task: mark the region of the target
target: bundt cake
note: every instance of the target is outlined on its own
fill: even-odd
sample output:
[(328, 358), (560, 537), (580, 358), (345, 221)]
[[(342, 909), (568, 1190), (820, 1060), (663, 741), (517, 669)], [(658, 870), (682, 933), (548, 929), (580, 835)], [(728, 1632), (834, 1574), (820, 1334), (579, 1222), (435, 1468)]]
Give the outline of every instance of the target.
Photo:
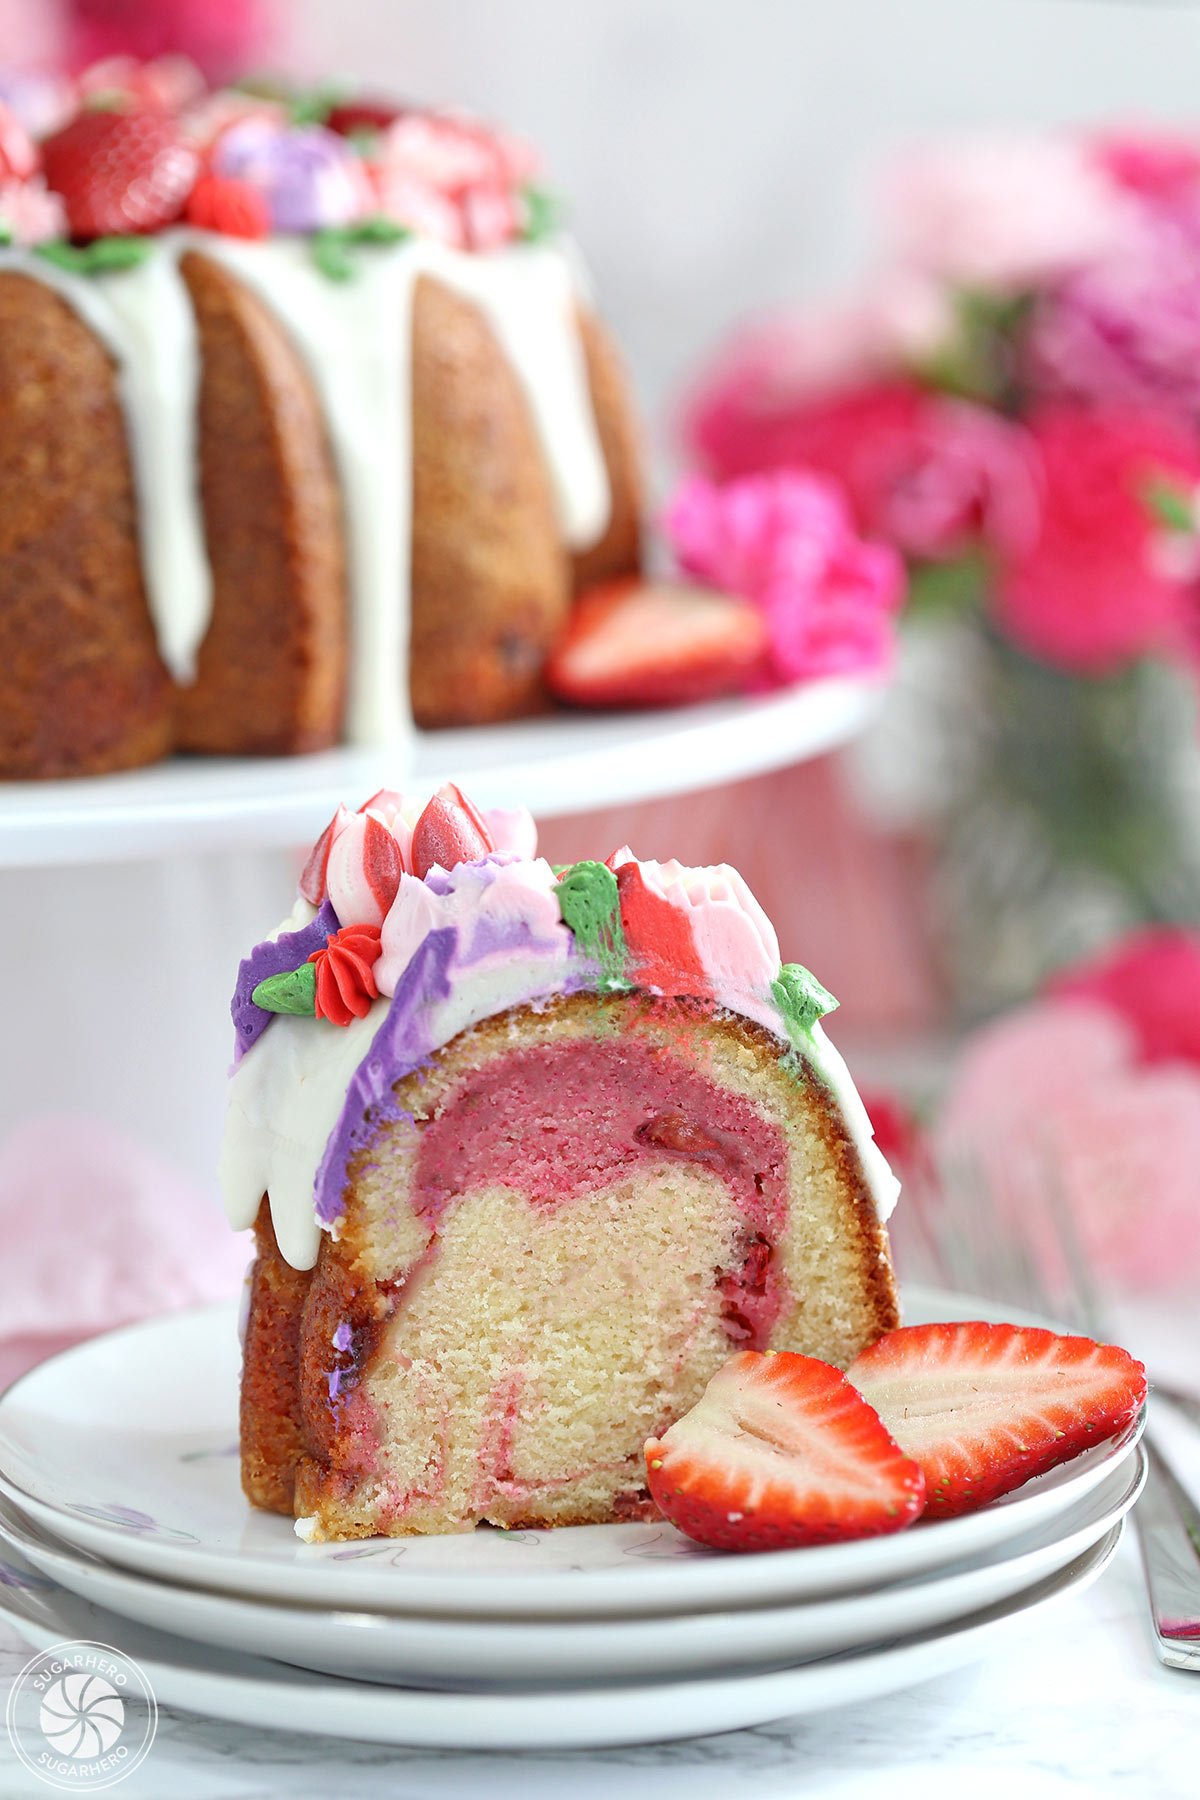
[(241, 1393), (242, 1480), (251, 1502), (295, 1517), (302, 1536), (325, 1539), (619, 1520), (652, 1515), (641, 1448), (687, 1410), (734, 1349), (789, 1347), (844, 1365), (898, 1321), (884, 1223), (898, 1191), (847, 1072), (819, 1022), (835, 1002), (802, 967), (781, 964), (774, 930), (735, 869), (637, 861), (628, 850), (557, 871), (539, 857), (529, 815), (480, 813), (452, 787), (420, 807), (389, 791), (334, 819), (306, 864), (296, 911), (241, 964), (233, 1006), (237, 1042), (221, 1177), (232, 1225), (255, 1230)]
[(616, 350), (594, 312), (570, 245), (555, 235), (526, 150), (454, 114), (318, 103), (312, 97), (181, 90), (152, 70), (127, 73), (125, 90), (77, 96), (77, 111), (37, 144), (0, 103), (0, 544), (5, 573), (0, 662), (9, 679), (0, 719), (0, 777), (92, 774), (153, 761), (175, 750), (224, 754), (294, 753), (345, 742), (402, 745), (410, 727), (494, 721), (544, 706), (541, 670), (579, 588), (638, 569), (641, 500), (635, 428)]

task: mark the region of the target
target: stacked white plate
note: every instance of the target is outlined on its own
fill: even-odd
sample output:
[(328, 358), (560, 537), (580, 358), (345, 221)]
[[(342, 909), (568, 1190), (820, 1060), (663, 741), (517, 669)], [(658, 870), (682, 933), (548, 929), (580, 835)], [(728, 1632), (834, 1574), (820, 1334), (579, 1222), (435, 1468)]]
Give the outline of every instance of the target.
[[(502, 1749), (586, 1748), (703, 1735), (871, 1698), (948, 1672), (990, 1652), (1003, 1636), (1030, 1628), (1046, 1608), (1095, 1579), (1111, 1558), (1145, 1475), (1139, 1425), (981, 1512), (858, 1543), (743, 1557), (707, 1552), (658, 1523), (308, 1546), (298, 1541), (287, 1520), (249, 1510), (240, 1493), (236, 1441), (237, 1338), (232, 1311), (212, 1309), (171, 1316), (98, 1339), (41, 1365), (0, 1399), (0, 1610), (34, 1648), (83, 1638), (116, 1646), (139, 1661), (160, 1703), (252, 1725), (419, 1747)], [(907, 1295), (908, 1320), (988, 1316), (982, 1304), (930, 1293)]]

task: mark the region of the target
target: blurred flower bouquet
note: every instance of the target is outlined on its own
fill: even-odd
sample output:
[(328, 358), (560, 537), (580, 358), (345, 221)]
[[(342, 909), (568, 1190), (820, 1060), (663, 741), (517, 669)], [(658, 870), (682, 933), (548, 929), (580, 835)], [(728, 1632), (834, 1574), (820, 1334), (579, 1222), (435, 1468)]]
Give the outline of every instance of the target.
[(1049, 968), (1141, 921), (1200, 920), (1200, 804), (1196, 797), (1194, 685), (1200, 659), (1200, 139), (1104, 135), (971, 140), (908, 154), (885, 186), (890, 251), (866, 292), (838, 306), (753, 327), (724, 352), (691, 399), (683, 425), (688, 448), (717, 483), (745, 484), (785, 470), (814, 471), (841, 484), (858, 530), (901, 553), (909, 570), (906, 673), (880, 760), (897, 798), (896, 770), (923, 770), (919, 791), (902, 794), (908, 817), (932, 823), (938, 843), (938, 895), (957, 996), (970, 1011), (1030, 992)]

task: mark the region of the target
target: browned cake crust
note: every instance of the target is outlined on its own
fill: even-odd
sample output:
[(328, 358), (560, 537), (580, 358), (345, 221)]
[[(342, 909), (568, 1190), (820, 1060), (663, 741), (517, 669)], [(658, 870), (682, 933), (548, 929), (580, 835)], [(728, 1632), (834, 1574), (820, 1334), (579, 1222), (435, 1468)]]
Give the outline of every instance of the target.
[(521, 714), (541, 703), (541, 665), (568, 615), (569, 599), (568, 563), (559, 541), (552, 488), (525, 395), (478, 307), (427, 275), (415, 286), (413, 327), (413, 497), (411, 691), (414, 718), (422, 726), (478, 723)]
[(170, 749), (173, 701), (172, 685), (159, 657), (141, 575), (133, 481), (114, 367), (106, 349), (74, 311), (42, 282), (16, 273), (0, 274), (0, 662), (0, 777), (61, 777), (94, 774), (154, 762)]
[[(352, 1164), (348, 1206), (337, 1240), (324, 1235), (314, 1270), (294, 1271), (279, 1256), (265, 1199), (260, 1210), (242, 1383), (242, 1464), (244, 1489), (254, 1504), (290, 1515), (319, 1514), (332, 1535), (350, 1537), (370, 1532), (348, 1499), (367, 1477), (362, 1434), (339, 1429), (338, 1411), (330, 1401), (330, 1375), (338, 1368), (342, 1406), (370, 1381), (378, 1347), (401, 1296), (380, 1273), (387, 1251), (374, 1241), (370, 1199), (359, 1186), (379, 1152), (375, 1145)], [(796, 1092), (797, 1128), (808, 1135), (808, 1204), (812, 1212), (808, 1265), (828, 1275), (837, 1304), (831, 1312), (829, 1297), (797, 1291), (774, 1346), (790, 1347), (846, 1365), (859, 1350), (899, 1323), (899, 1308), (885, 1230), (879, 1221), (854, 1147), (834, 1101), (822, 1083), (801, 1074)], [(721, 1055), (731, 1053), (769, 1083), (780, 1080), (779, 1042), (748, 1020), (687, 1001), (662, 1002), (646, 996), (599, 997), (585, 994), (555, 1001), (535, 1015), (524, 1007), (485, 1021), (439, 1053), (437, 1080), (511, 1045), (514, 1022), (554, 1030), (604, 1010), (625, 1027), (698, 1033)], [(429, 1111), (429, 1072), (421, 1069), (395, 1087), (401, 1113), (419, 1119)], [(333, 1332), (345, 1320), (351, 1325), (356, 1357), (349, 1372), (332, 1345)], [(588, 1522), (582, 1517), (506, 1519), (510, 1526)], [(632, 1492), (612, 1516), (638, 1516), (645, 1503)]]
[(617, 345), (603, 323), (587, 309), (580, 309), (579, 322), (598, 434), (608, 473), (611, 501), (609, 524), (597, 544), (571, 558), (574, 593), (606, 580), (636, 574), (640, 571), (644, 490), (640, 433), (632, 402), (632, 392)]
[(348, 608), (339, 487), (314, 386), (284, 328), (264, 304), (228, 271), (194, 252), (180, 263), (196, 313), (202, 364), (199, 415), (200, 481), (213, 586), (213, 616), (199, 655), (196, 682), (181, 694), (179, 747), (187, 750), (239, 754), (293, 753), (329, 747), (341, 737), (346, 685)]

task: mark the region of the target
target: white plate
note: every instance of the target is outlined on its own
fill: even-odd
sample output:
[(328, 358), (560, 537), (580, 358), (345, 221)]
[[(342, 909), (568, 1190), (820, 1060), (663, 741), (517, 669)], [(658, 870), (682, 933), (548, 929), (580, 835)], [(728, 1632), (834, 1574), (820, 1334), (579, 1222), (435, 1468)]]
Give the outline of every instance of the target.
[[(39, 1365), (0, 1398), (0, 1486), (50, 1535), (108, 1560), (168, 1582), (296, 1603), (385, 1611), (503, 1617), (624, 1615), (707, 1610), (821, 1597), (913, 1578), (989, 1552), (1025, 1532), (1041, 1528), (1086, 1497), (1133, 1449), (1142, 1423), (977, 1513), (917, 1526), (890, 1537), (750, 1557), (703, 1551), (662, 1522), (511, 1532), (483, 1529), (464, 1535), (307, 1545), (297, 1540), (290, 1520), (250, 1509), (240, 1491), (236, 1445), (237, 1342), (232, 1308), (177, 1313), (98, 1338)], [(984, 1303), (913, 1291), (906, 1295), (910, 1319), (988, 1316)]]
[[(963, 1667), (998, 1648), (1006, 1638), (1038, 1628), (1058, 1600), (1091, 1584), (1112, 1558), (1124, 1528), (1120, 1524), (1065, 1569), (1021, 1594), (945, 1629), (917, 1634), (869, 1651), (781, 1670), (680, 1682), (594, 1686), (590, 1690), (526, 1693), (441, 1693), (335, 1680), (175, 1638), (126, 1621), (52, 1586), (13, 1556), (0, 1595), (0, 1607), (24, 1638), (40, 1650), (65, 1640), (94, 1640), (114, 1645), (138, 1661), (159, 1703), (264, 1729), (328, 1735), (408, 1747), (495, 1750), (585, 1749), (704, 1736), (870, 1700)], [(11, 1585), (15, 1579), (43, 1584), (28, 1588)]]
[(339, 749), (315, 755), (264, 759), (180, 759), (118, 775), (52, 782), (0, 782), (0, 867), (92, 862), (225, 848), (290, 848), (316, 838), (339, 802), (387, 786), (432, 789), (448, 779), (458, 780), (480, 806), (527, 806), (539, 817), (561, 816), (613, 804), (682, 793), (783, 767), (825, 752), (859, 733), (878, 706), (883, 687), (877, 682), (831, 678), (772, 695), (656, 712), (558, 716), (462, 730), (416, 733), (412, 749)]
[(1111, 1530), (1137, 1500), (1146, 1479), (1146, 1454), (1141, 1450), (1080, 1504), (1039, 1532), (1019, 1537), (992, 1558), (922, 1581), (824, 1601), (668, 1618), (615, 1619), (572, 1622), (409, 1618), (269, 1604), (167, 1585), (118, 1569), (48, 1540), (6, 1503), (0, 1503), (0, 1539), (65, 1589), (144, 1625), (203, 1642), (354, 1679), (428, 1687), (564, 1685), (603, 1680), (657, 1679), (790, 1664), (933, 1628), (1010, 1598), (1064, 1568)]

